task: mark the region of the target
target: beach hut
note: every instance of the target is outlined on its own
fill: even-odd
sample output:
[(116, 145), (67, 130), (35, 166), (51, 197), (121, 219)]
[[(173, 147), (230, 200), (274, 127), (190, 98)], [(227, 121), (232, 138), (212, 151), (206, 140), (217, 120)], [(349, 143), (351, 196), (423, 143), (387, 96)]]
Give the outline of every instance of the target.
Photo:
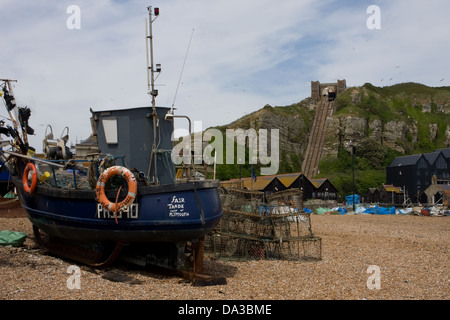
[(313, 184), (314, 188), (312, 198), (316, 199), (331, 200), (337, 200), (337, 197), (338, 191), (327, 178), (324, 178), (320, 179), (310, 179), (310, 182)]
[(310, 181), (303, 173), (294, 173), (292, 174), (287, 174), (277, 175), (277, 177), (283, 184), (287, 189), (300, 189), (302, 192), (302, 196), (303, 202), (313, 198), (314, 185)]
[(380, 191), (380, 200), (379, 202), (388, 204), (399, 205), (403, 204), (405, 202), (406, 198), (404, 190), (400, 187), (397, 187), (392, 185), (384, 184)]
[(253, 191), (257, 191), (264, 192), (265, 197), (266, 196), (276, 192), (285, 190), (286, 188), (277, 177), (273, 176), (259, 176), (255, 178), (257, 179), (251, 178), (246, 178), (242, 179), (243, 181), (243, 187), (248, 190)]
[(378, 203), (382, 200), (381, 199), (380, 189), (376, 188), (369, 188), (366, 194), (365, 198), (365, 202), (370, 203)]

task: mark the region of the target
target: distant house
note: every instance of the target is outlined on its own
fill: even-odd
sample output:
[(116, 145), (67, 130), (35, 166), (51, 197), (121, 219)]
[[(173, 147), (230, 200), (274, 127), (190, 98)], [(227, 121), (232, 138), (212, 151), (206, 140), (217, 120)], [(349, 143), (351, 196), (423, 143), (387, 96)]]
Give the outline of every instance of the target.
[(404, 190), (400, 187), (385, 184), (380, 190), (380, 203), (396, 205), (401, 205), (405, 202), (406, 198)]
[(287, 189), (291, 189), (296, 188), (302, 190), (302, 196), (304, 201), (313, 198), (314, 186), (306, 176), (302, 173), (294, 173), (292, 174), (285, 174), (277, 175), (277, 177), (284, 185)]
[(228, 188), (233, 188), (244, 189), (250, 191), (256, 191), (263, 192), (265, 197), (273, 193), (290, 189), (300, 189), (302, 192), (303, 201), (311, 199), (337, 200), (338, 191), (337, 190), (328, 179), (309, 179), (302, 173), (290, 173), (288, 174), (283, 174), (267, 176), (260, 176), (256, 177), (256, 180), (248, 177), (240, 179), (234, 179), (226, 181), (221, 181), (221, 186)]
[(376, 203), (394, 205), (402, 205), (406, 200), (405, 192), (402, 187), (398, 187), (391, 185), (385, 184), (380, 188), (369, 188), (365, 196), (364, 202), (369, 203)]
[(386, 183), (395, 186), (403, 186), (412, 201), (417, 202), (419, 194), (430, 184), (426, 181), (429, 181), (431, 177), (428, 171), (428, 165), (423, 154), (417, 154), (408, 156), (398, 157), (393, 160), (386, 170)]
[(434, 152), (438, 152), (442, 153), (443, 161), (445, 161), (446, 169), (443, 169), (444, 163), (443, 165), (442, 160), (439, 160), (439, 162), (435, 164), (437, 165), (436, 172), (432, 174), (437, 176), (438, 182), (437, 180), (438, 185), (441, 182), (446, 183), (450, 182), (450, 148), (446, 148), (448, 149), (439, 149)]
[(381, 202), (381, 198), (380, 191), (378, 188), (369, 188), (365, 196), (365, 202), (368, 203), (379, 203)]
[(246, 178), (242, 179), (244, 188), (250, 191), (259, 191), (264, 192), (265, 196), (276, 192), (285, 190), (286, 188), (277, 177), (269, 176), (259, 176), (255, 179), (251, 178)]
[(438, 182), (443, 183), (450, 182), (450, 149), (441, 149), (431, 153), (420, 154), (398, 157), (393, 160), (386, 170), (386, 182), (391, 185), (404, 188), (411, 201), (416, 202), (424, 201), (419, 197), (431, 184), (432, 176), (436, 176)]
[(338, 191), (331, 183), (328, 179), (324, 178), (322, 179), (310, 179), (310, 180), (314, 187), (313, 196), (312, 198), (316, 199), (331, 200), (337, 200)]
[(420, 193), (424, 191), (431, 183), (431, 174), (428, 162), (423, 154), (415, 154), (415, 155), (399, 157), (395, 158), (386, 169), (386, 183), (394, 186), (403, 187), (412, 202), (418, 202)]
[(410, 199), (414, 202), (428, 202), (427, 198), (423, 192), (432, 184), (432, 176), (436, 177), (436, 184), (446, 184), (450, 183), (450, 148), (445, 149), (439, 149), (432, 153), (419, 154), (408, 156), (398, 157), (393, 160), (386, 170), (386, 183), (394, 186), (403, 187)]
[(446, 159), (443, 151), (435, 151), (437, 152), (423, 154), (429, 165), (430, 175), (432, 176), (436, 176), (438, 179), (443, 180), (448, 180), (450, 179), (450, 175), (448, 163), (449, 163), (448, 159)]
[(267, 196), (276, 192), (285, 190), (287, 188), (274, 176), (257, 176), (256, 179), (248, 177), (243, 178), (239, 179), (233, 179), (226, 181), (221, 181), (220, 184), (222, 187), (230, 189), (238, 189), (247, 192), (250, 198), (250, 194), (257, 195), (261, 195), (261, 199), (265, 200)]

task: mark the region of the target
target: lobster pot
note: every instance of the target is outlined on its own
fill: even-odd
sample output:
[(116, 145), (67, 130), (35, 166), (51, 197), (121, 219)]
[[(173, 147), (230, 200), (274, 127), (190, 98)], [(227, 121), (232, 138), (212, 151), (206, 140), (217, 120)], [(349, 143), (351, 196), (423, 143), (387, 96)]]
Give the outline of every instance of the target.
[(230, 235), (219, 233), (212, 235), (208, 235), (205, 239), (205, 251), (212, 252), (215, 258), (231, 259), (235, 260), (262, 259), (266, 259), (264, 242), (258, 240), (245, 238), (235, 235)]
[(296, 261), (300, 260), (317, 259), (321, 259), (321, 238), (311, 236), (311, 237), (290, 238), (286, 239), (280, 239), (279, 241), (275, 241), (267, 242), (265, 247), (266, 251), (267, 258), (276, 259)]
[(266, 217), (246, 212), (232, 211), (228, 211), (226, 215), (222, 218), (219, 224), (220, 230), (225, 234), (230, 234), (239, 235), (243, 237), (251, 237), (266, 238), (270, 239), (273, 235), (273, 227), (270, 220)]
[(285, 239), (272, 240), (266, 239), (258, 239), (233, 235), (225, 234), (219, 233), (210, 234), (205, 237), (205, 252), (209, 253), (215, 258), (219, 258), (227, 260), (259, 260), (263, 259), (270, 260), (279, 260), (296, 261), (314, 259), (321, 260), (321, 238), (312, 236), (308, 237), (293, 237)]
[[(222, 232), (271, 240), (277, 238), (296, 236), (301, 237), (308, 236), (312, 234), (310, 214), (308, 213), (275, 214), (270, 212), (265, 214), (253, 213), (244, 211), (230, 210), (226, 210), (220, 222), (219, 227)], [(273, 207), (272, 212), (276, 211), (278, 209)]]
[(209, 252), (216, 258), (244, 260), (265, 259), (292, 260), (291, 261), (307, 259), (321, 259), (321, 238), (314, 236), (311, 231), (310, 214), (286, 214), (282, 215), (269, 213), (264, 215), (242, 211), (230, 210), (225, 210), (218, 227), (213, 233), (209, 234), (205, 237), (205, 252)]
[(303, 206), (303, 194), (301, 190), (296, 188), (292, 189), (288, 189), (271, 194), (267, 196), (267, 202), (275, 206), (280, 205), (288, 205), (295, 211), (300, 211)]
[(271, 226), (273, 230), (273, 234), (275, 238), (280, 238), (292, 236), (296, 236), (301, 237), (308, 236), (312, 234), (310, 215), (309, 213), (302, 213), (300, 214), (288, 214), (280, 215), (274, 214), (269, 217)]
[(321, 259), (321, 238), (313, 235), (311, 227), (310, 214), (299, 210), (302, 206), (301, 190), (287, 190), (273, 194), (268, 197), (269, 203), (265, 203), (262, 196), (258, 193), (232, 188), (221, 190), (221, 197), (224, 213), (217, 228), (205, 237), (205, 252), (216, 258), (244, 260), (265, 259), (294, 260), (311, 259)]

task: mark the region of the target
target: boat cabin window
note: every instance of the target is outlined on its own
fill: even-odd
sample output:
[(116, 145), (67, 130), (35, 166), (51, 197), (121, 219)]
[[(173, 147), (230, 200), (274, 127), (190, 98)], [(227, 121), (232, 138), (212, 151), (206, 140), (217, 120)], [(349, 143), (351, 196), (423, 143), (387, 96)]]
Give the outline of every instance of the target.
[(118, 144), (118, 137), (117, 122), (117, 118), (111, 118), (109, 119), (102, 119), (102, 122), (105, 136), (107, 144)]

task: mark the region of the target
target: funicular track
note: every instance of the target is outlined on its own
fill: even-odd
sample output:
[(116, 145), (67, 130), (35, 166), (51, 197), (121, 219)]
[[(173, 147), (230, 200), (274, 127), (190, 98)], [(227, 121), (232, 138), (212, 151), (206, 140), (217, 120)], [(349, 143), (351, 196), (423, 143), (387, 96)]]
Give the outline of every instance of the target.
[(334, 108), (334, 101), (329, 101), (327, 96), (323, 96), (320, 101), (319, 105), (317, 109), (310, 135), (306, 153), (305, 158), (302, 165), (302, 170), (305, 176), (309, 178), (313, 178), (318, 172), (318, 166), (322, 153), (324, 143), (325, 133), (326, 120), (328, 116), (333, 112)]

